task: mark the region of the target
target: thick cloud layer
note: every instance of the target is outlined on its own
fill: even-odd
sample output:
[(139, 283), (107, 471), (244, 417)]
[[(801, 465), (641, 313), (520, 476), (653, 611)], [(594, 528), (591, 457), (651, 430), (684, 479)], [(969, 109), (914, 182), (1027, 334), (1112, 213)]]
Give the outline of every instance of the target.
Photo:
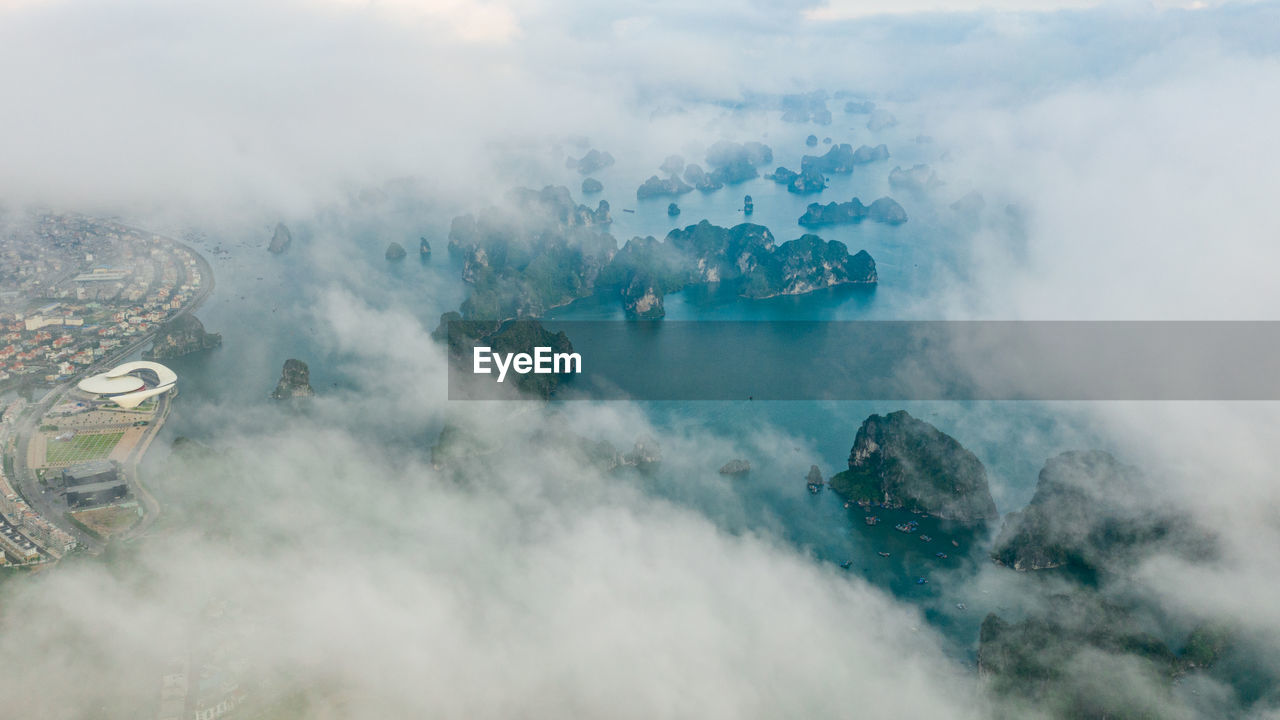
[[(558, 179), (553, 144), (584, 133), (642, 180), (670, 151), (695, 152), (721, 136), (757, 137), (777, 120), (720, 105), (756, 92), (859, 89), (894, 110), (947, 183), (926, 194), (939, 213), (971, 189), (983, 193), (987, 208), (944, 250), (940, 280), (909, 307), (914, 318), (1272, 319), (1277, 307), (1274, 242), (1280, 226), (1270, 195), (1280, 154), (1264, 89), (1279, 80), (1272, 8), (1235, 6), (1169, 13), (1126, 4), (1082, 12), (950, 15), (839, 21), (875, 12), (848, 3), (751, 5), (448, 3), (61, 3), (0, 5), (1, 201), (125, 215), (151, 227), (213, 226), (226, 238), (256, 237), (282, 216), (308, 225), (300, 264), (315, 277), (301, 297), (279, 297), (280, 313), (311, 330), (346, 382), (325, 389), (307, 413), (188, 393), (183, 410), (214, 452), (177, 455), (154, 472), (166, 510), (157, 528), (108, 562), (84, 561), (4, 586), (0, 598), (0, 692), (19, 716), (145, 716), (157, 696), (164, 664), (216, 634), (251, 665), (260, 703), (299, 704), (304, 717), (516, 716), (985, 716), (990, 709), (956, 651), (913, 609), (786, 542), (780, 521), (751, 527), (707, 516), (752, 517), (731, 485), (687, 489), (714, 502), (695, 509), (657, 498), (641, 477), (604, 477), (572, 449), (548, 444), (536, 428), (557, 425), (622, 446), (653, 428), (641, 407), (575, 405), (556, 414), (524, 404), (446, 404), (441, 356), (426, 334), (440, 311), (457, 307), (457, 284), (395, 285), (365, 263), (356, 239), (368, 225), (411, 233), (428, 216), (441, 232), (453, 212), (486, 203), (508, 186)], [(1277, 409), (1270, 405), (1115, 405), (1059, 407), (1074, 429), (1059, 437), (1095, 439), (1164, 482), (1170, 500), (1222, 533), (1225, 560), (1212, 567), (1156, 556), (1137, 570), (1127, 590), (1180, 617), (1226, 616), (1258, 640), (1262, 661), (1278, 668), (1276, 560), (1265, 549), (1280, 539), (1275, 486)], [(689, 421), (664, 441), (668, 467), (681, 468), (749, 446), (764, 454), (813, 449), (783, 428), (753, 426), (732, 440)], [(995, 410), (942, 412), (948, 430), (988, 448), (1032, 436)], [(433, 467), (429, 449), (446, 419), (494, 441), (496, 448), (448, 468)], [(966, 580), (966, 591), (1018, 599), (1008, 572), (991, 567)], [(992, 477), (1002, 511), (1028, 498), (1033, 474)], [(275, 371), (280, 359), (241, 345), (245, 366)], [(1124, 675), (1124, 659), (1102, 657), (1092, 667)], [(246, 279), (259, 271), (240, 259), (226, 269)]]

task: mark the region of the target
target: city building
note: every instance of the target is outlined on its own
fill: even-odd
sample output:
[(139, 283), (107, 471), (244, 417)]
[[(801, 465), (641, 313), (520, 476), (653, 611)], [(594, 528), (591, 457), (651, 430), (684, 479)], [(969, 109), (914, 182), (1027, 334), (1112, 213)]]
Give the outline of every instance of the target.
[(135, 408), (145, 400), (169, 391), (176, 387), (177, 375), (169, 368), (158, 363), (147, 361), (135, 361), (118, 366), (106, 372), (88, 377), (80, 381), (77, 386), (81, 391), (107, 399), (124, 408)]

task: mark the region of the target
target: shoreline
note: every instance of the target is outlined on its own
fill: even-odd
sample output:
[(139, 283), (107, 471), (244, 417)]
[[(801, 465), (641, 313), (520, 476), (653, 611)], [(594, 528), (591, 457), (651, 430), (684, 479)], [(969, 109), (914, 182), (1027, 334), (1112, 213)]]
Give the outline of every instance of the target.
[[(162, 241), (188, 253), (194, 260), (201, 274), (200, 285), (189, 302), (172, 315), (123, 349), (103, 357), (61, 383), (55, 385), (27, 407), (8, 436), (13, 442), (13, 477), (7, 479), (16, 494), (40, 519), (76, 539), (75, 549), (82, 549), (95, 554), (105, 548), (106, 542), (85, 532), (50, 503), (43, 500), (33, 502), (44, 490), (34, 486), (37, 481), (27, 462), (29, 447), (38, 426), (50, 409), (85, 377), (119, 364), (152, 342), (162, 326), (199, 308), (217, 286), (212, 266), (204, 256), (191, 246), (168, 236), (113, 221), (107, 221), (102, 224)], [(171, 393), (164, 393), (157, 401), (157, 407), (151, 422), (129, 451), (129, 455), (121, 464), (121, 474), (145, 511), (136, 523), (116, 537), (130, 540), (152, 526), (162, 509), (160, 503), (142, 482), (138, 468), (151, 444), (164, 426), (171, 408)], [(37, 565), (55, 564), (69, 552), (51, 551), (46, 543), (32, 537), (19, 526), (15, 528), (37, 546), (46, 558)]]

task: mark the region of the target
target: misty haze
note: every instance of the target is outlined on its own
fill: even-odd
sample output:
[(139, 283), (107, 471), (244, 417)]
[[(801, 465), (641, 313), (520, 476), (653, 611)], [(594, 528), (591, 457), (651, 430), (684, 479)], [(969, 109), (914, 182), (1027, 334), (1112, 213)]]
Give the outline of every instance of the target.
[[(1280, 5), (1242, 0), (839, 0), (592, 3), (524, 0), (0, 1), (0, 718), (195, 720), (450, 718), (1280, 718), (1280, 412), (1275, 374), (1279, 325)], [(876, 332), (918, 323), (944, 331), (927, 357), (908, 355)], [(979, 342), (960, 330), (974, 324), (1034, 329), (1036, 354), (996, 333)], [(1071, 393), (1049, 383), (1052, 373), (1071, 374)]]

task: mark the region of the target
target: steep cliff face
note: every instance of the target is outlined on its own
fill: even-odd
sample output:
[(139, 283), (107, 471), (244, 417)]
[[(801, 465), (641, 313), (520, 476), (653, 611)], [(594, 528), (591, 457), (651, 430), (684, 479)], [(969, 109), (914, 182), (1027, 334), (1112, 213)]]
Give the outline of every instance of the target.
[(989, 490), (985, 469), (979, 459), (952, 438), (929, 424), (912, 417), (905, 411), (898, 411), (885, 416), (873, 415), (866, 419), (858, 431), (848, 462), (848, 469), (832, 477), (829, 483), (834, 490), (850, 500), (866, 500), (920, 509), (942, 518), (966, 525), (977, 525), (997, 519), (998, 514)]
[(624, 309), (630, 317), (645, 319), (662, 318), (665, 314), (663, 294), (659, 286), (650, 276), (643, 274), (636, 274), (623, 291), (623, 299)]
[(745, 297), (764, 298), (785, 295), (798, 295), (821, 289), (850, 283), (871, 285), (877, 282), (875, 262), (866, 251), (850, 254), (846, 245), (838, 241), (825, 241), (816, 235), (806, 234), (800, 238), (781, 244), (771, 253), (755, 258), (756, 270), (746, 279), (742, 292)]
[(1066, 567), (1088, 574), (1120, 571), (1154, 550), (1200, 557), (1212, 551), (1212, 540), (1189, 519), (1165, 507), (1149, 493), (1141, 471), (1101, 451), (1071, 451), (1048, 460), (1039, 475), (1035, 494), (1026, 509), (1008, 514), (991, 553), (994, 561), (1018, 570), (1038, 570)]
[(281, 221), (275, 228), (273, 236), (269, 244), (268, 249), (271, 253), (278, 254), (283, 253), (292, 244), (292, 236), (290, 230)]
[(509, 194), (505, 204), (475, 215), (469, 214), (454, 218), (449, 235), (449, 252), (459, 254), (464, 260), (463, 279), (474, 287), (460, 309), (466, 319), (492, 319), (540, 317), (549, 309), (563, 305), (593, 292), (596, 276), (617, 250), (616, 240), (605, 231), (611, 220), (609, 202), (600, 200), (595, 209), (573, 202), (567, 187), (548, 186), (540, 190), (518, 189)]
[(389, 261), (395, 262), (403, 260), (406, 257), (407, 253), (404, 247), (397, 242), (391, 242), (386, 249), (384, 255), (385, 259)]
[(188, 313), (177, 317), (162, 326), (156, 335), (153, 346), (145, 355), (156, 360), (172, 359), (196, 352), (219, 347), (223, 341), (220, 334), (206, 332), (203, 325), (194, 315)]
[(290, 358), (284, 363), (281, 377), (271, 397), (277, 400), (311, 397), (315, 393), (309, 382), (309, 369), (306, 363), (298, 359)]

